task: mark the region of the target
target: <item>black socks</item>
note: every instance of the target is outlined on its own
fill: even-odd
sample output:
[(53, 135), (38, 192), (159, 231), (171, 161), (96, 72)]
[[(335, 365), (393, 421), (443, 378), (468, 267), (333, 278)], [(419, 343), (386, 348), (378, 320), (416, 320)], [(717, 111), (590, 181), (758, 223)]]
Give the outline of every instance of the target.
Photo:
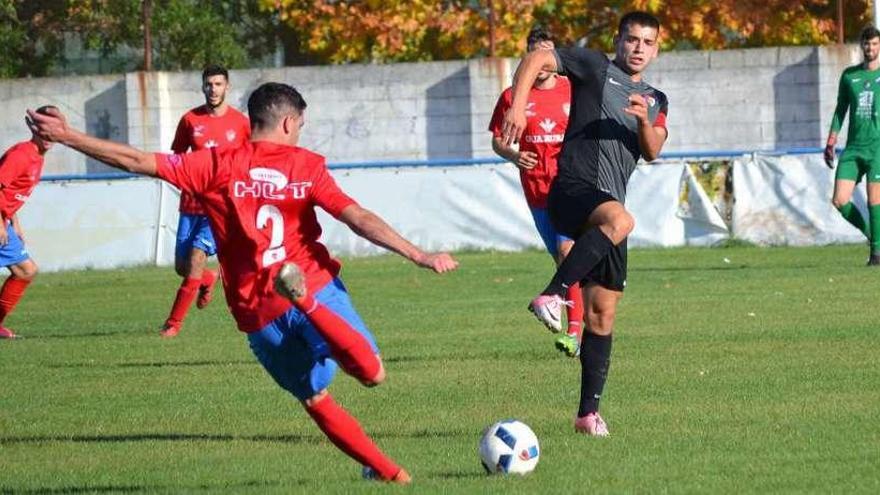
[(592, 269), (604, 258), (613, 246), (611, 240), (597, 227), (592, 227), (579, 237), (575, 242), (567, 256), (558, 268), (552, 280), (542, 294), (547, 295), (555, 294), (564, 298), (568, 287), (580, 281), (587, 276)]
[(580, 404), (578, 412), (578, 418), (598, 411), (599, 402), (607, 377), (610, 361), (610, 357), (612, 346), (612, 335), (602, 336), (594, 334), (587, 330), (583, 335), (580, 357), (582, 367)]

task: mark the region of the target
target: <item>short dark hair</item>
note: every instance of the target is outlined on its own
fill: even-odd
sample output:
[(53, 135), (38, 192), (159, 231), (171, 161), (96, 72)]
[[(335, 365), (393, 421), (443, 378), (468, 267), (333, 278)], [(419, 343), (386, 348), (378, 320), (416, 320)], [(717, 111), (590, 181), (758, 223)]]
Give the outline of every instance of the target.
[(229, 79), (228, 72), (226, 68), (220, 65), (212, 64), (205, 67), (202, 73), (202, 81), (205, 82), (209, 77), (218, 75), (222, 75), (228, 81)]
[(863, 43), (867, 41), (871, 40), (875, 38), (880, 38), (880, 31), (876, 27), (872, 25), (868, 25), (861, 31), (860, 38), (860, 43)]
[(622, 34), (628, 29), (630, 25), (635, 24), (640, 26), (653, 28), (659, 31), (660, 27), (660, 21), (653, 15), (644, 11), (633, 11), (624, 15), (620, 20), (617, 33)]
[(530, 31), (527, 37), (527, 48), (531, 50), (531, 47), (537, 43), (544, 41), (553, 41), (551, 34), (542, 26), (536, 24)]
[(272, 82), (261, 84), (250, 96), (247, 105), (251, 128), (255, 130), (265, 130), (274, 128), (283, 117), (294, 111), (299, 114), (303, 113), (307, 105), (301, 94), (293, 87), (287, 84)]

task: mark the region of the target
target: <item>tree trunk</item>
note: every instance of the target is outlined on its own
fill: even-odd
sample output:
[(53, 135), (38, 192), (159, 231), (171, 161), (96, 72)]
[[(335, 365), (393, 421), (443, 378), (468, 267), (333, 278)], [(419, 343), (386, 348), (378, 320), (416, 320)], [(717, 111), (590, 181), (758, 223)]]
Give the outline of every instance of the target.
[(152, 7), (152, 0), (143, 0), (142, 5), (142, 15), (144, 34), (144, 56), (143, 71), (152, 71), (152, 46), (151, 29)]

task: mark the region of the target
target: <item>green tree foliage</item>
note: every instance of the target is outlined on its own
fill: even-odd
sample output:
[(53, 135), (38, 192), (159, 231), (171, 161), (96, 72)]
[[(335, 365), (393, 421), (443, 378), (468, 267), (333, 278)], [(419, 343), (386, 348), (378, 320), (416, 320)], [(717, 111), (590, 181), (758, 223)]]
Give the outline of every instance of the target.
[[(77, 36), (88, 49), (96, 50), (105, 57), (123, 49), (139, 62), (143, 45), (142, 0), (0, 0), (0, 77), (45, 76), (64, 64), (64, 43)], [(163, 70), (198, 69), (209, 63), (220, 63), (232, 68), (243, 67), (274, 52), (279, 24), (271, 12), (262, 11), (255, 0), (153, 0), (152, 28), (154, 68)]]
[(17, 0), (0, 0), (0, 54), (0, 77), (17, 77), (45, 74), (60, 54), (63, 44), (63, 38), (55, 28), (60, 17), (55, 9), (63, 10), (63, 2), (59, 1), (34, 2)]
[(199, 6), (199, 2), (192, 2), (185, 0), (171, 0), (154, 13), (153, 30), (156, 69), (165, 70), (198, 69), (209, 63), (220, 63), (228, 67), (241, 67), (245, 62), (247, 55), (244, 48), (238, 42), (234, 33), (217, 12)]

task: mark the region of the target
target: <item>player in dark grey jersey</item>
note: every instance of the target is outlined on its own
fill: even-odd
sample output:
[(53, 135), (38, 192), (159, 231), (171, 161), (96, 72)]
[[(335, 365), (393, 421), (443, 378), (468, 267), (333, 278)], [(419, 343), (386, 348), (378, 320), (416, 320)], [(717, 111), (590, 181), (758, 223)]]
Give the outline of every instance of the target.
[(558, 174), (551, 189), (548, 204), (551, 220), (558, 231), (576, 240), (568, 257), (560, 266), (547, 288), (529, 304), (529, 308), (548, 328), (559, 331), (566, 287), (580, 281), (584, 289), (586, 324), (581, 349), (582, 376), (580, 406), (575, 422), (576, 431), (595, 436), (608, 436), (607, 426), (598, 413), (599, 400), (606, 380), (610, 359), (613, 326), (618, 302), (622, 297), (626, 279), (626, 238), (634, 227), (634, 220), (624, 207), (626, 186), (640, 156), (649, 161), (657, 158), (667, 137), (666, 122), (667, 100), (665, 95), (642, 80), (642, 73), (658, 53), (659, 20), (646, 12), (630, 12), (621, 19), (614, 41), (616, 52), (612, 62), (601, 52), (578, 47), (530, 52), (524, 57), (515, 75), (513, 101), (502, 128), (505, 146), (517, 142), (525, 127), (527, 95), (539, 71), (555, 71), (568, 76), (573, 88), (569, 120), (558, 167)]

